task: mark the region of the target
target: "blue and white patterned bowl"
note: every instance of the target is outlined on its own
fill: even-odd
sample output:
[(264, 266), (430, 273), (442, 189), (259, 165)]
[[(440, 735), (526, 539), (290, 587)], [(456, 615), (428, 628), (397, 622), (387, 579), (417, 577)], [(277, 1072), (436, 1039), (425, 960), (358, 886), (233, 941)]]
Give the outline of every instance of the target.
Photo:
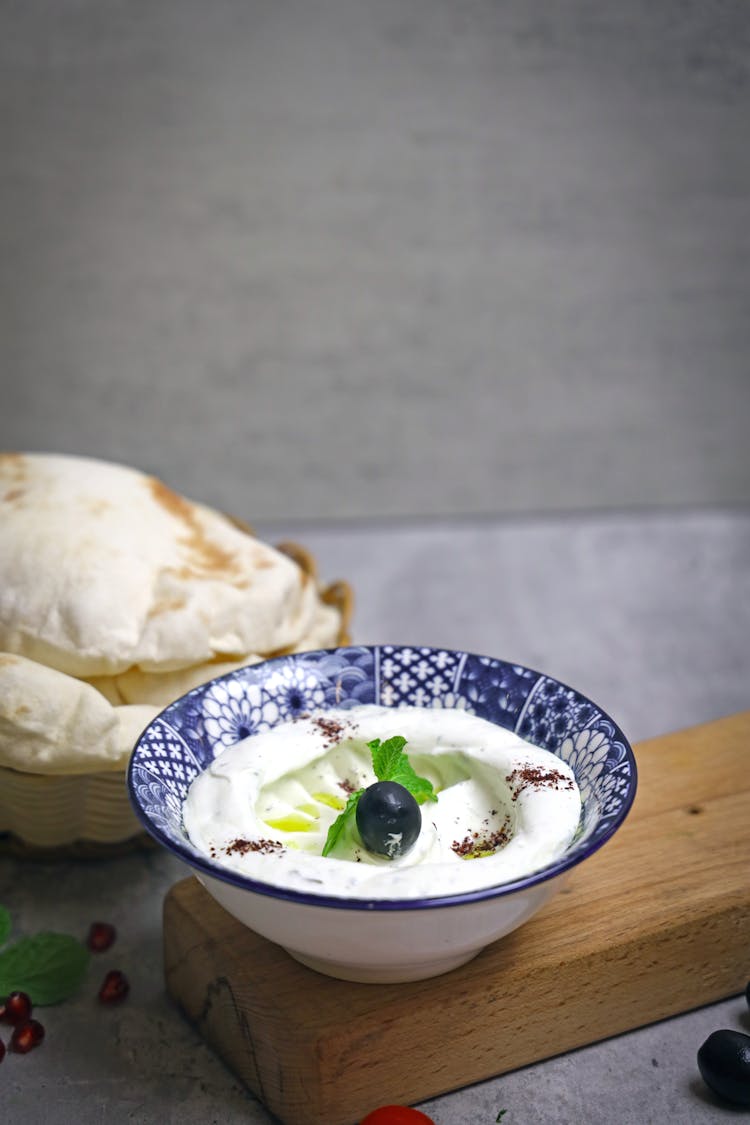
[[(241, 922), (284, 947), (301, 962), (330, 975), (361, 981), (415, 980), (445, 972), (470, 959), (484, 947), (524, 922), (558, 890), (570, 869), (602, 846), (624, 821), (636, 793), (636, 764), (631, 748), (617, 725), (594, 702), (549, 676), (497, 659), (449, 649), (385, 645), (341, 648), (284, 656), (246, 667), (198, 687), (166, 708), (140, 736), (127, 771), (130, 797), (139, 820), (156, 839), (190, 866), (212, 896)], [(186, 838), (181, 809), (190, 784), (227, 746), (309, 711), (359, 705), (364, 703), (464, 709), (512, 731), (563, 759), (574, 770), (582, 797), (582, 817), (575, 840), (560, 859), (527, 877), (486, 889), (422, 900), (357, 900), (288, 890), (245, 877), (198, 852)]]

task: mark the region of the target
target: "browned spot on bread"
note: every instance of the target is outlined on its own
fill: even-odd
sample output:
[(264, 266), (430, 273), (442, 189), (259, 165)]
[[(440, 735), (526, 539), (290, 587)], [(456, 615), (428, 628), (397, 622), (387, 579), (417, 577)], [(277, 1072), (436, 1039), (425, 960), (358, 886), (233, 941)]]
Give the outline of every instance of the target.
[(24, 704), (20, 704), (15, 710), (13, 714), (13, 718), (19, 718), (24, 716), (30, 713), (31, 709), (28, 705)]
[(196, 522), (190, 533), (184, 537), (182, 541), (188, 552), (188, 566), (192, 566), (197, 576), (223, 577), (231, 581), (236, 579), (241, 573), (236, 557), (210, 540)]
[(21, 662), (21, 658), (13, 654), (5, 653), (0, 653), (0, 666), (12, 666)]
[(164, 574), (174, 575), (177, 578), (183, 580), (188, 580), (195, 576), (192, 569), (186, 566), (182, 566), (177, 568), (165, 568)]
[(278, 657), (292, 654), (295, 646), (291, 645), (286, 646), (271, 650), (263, 655), (264, 660), (277, 658)]
[(109, 501), (102, 498), (91, 498), (87, 503), (88, 510), (92, 515), (97, 516), (101, 515), (112, 507)]
[(249, 662), (253, 654), (243, 653), (220, 652), (215, 654), (204, 663), (208, 664), (221, 664), (231, 662), (237, 663), (242, 660)]
[(166, 597), (159, 600), (149, 609), (149, 617), (153, 617), (158, 615), (176, 611), (185, 607), (187, 603), (186, 598), (180, 595), (174, 595), (171, 597)]
[(25, 482), (28, 470), (28, 462), (25, 455), (17, 452), (4, 452), (0, 454), (0, 478), (3, 478), (9, 484), (16, 487)]
[(155, 501), (172, 515), (187, 522), (194, 516), (190, 503), (183, 497), (176, 493), (160, 480), (154, 477), (148, 477), (147, 483)]
[(147, 478), (148, 486), (155, 501), (171, 515), (184, 524), (185, 532), (180, 541), (186, 556), (185, 563), (176, 573), (184, 579), (199, 578), (221, 578), (236, 585), (240, 579), (247, 586), (251, 576), (242, 570), (234, 553), (226, 550), (210, 539), (201, 524), (198, 509), (185, 498), (176, 493), (156, 478)]
[(0, 470), (5, 471), (9, 469), (12, 471), (21, 471), (25, 472), (27, 459), (25, 454), (15, 451), (0, 452)]
[(173, 575), (183, 581), (190, 581), (194, 579), (221, 579), (240, 589), (251, 585), (250, 577), (243, 574), (231, 555), (216, 548), (215, 553), (196, 550), (196, 543), (184, 536), (180, 541), (188, 557), (180, 567), (166, 568), (164, 573)]
[(3, 497), (3, 502), (11, 504), (23, 498), (26, 492), (26, 490), (20, 487), (15, 487), (7, 491)]

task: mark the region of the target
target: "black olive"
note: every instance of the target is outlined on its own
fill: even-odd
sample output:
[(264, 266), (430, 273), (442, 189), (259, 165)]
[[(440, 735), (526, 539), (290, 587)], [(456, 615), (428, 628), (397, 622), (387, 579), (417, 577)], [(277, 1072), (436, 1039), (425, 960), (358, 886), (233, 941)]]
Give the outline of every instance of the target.
[(403, 786), (394, 781), (379, 781), (368, 787), (359, 799), (356, 812), (356, 822), (362, 842), (369, 851), (393, 859), (406, 854), (413, 846), (419, 835), (421, 827), (421, 813), (415, 797)]
[(701, 1074), (708, 1086), (723, 1098), (737, 1104), (750, 1105), (750, 1036), (732, 1030), (722, 1029), (712, 1033), (699, 1049), (697, 1059)]

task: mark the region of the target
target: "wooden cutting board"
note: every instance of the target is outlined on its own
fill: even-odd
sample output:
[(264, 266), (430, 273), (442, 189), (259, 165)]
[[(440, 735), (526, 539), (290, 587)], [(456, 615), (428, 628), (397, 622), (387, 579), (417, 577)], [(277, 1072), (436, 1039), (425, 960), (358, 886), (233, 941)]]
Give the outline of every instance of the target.
[(354, 1125), (368, 1110), (385, 1103), (413, 1103), (743, 991), (750, 974), (750, 711), (646, 742), (635, 748), (639, 769), (638, 796), (629, 818), (611, 842), (574, 870), (565, 889), (528, 923), (450, 974), (413, 984), (359, 985), (327, 978), (301, 966), (278, 947), (246, 929), (217, 905), (193, 877), (177, 884), (166, 896), (164, 922), (166, 982), (171, 995), (233, 1070), (285, 1125)]

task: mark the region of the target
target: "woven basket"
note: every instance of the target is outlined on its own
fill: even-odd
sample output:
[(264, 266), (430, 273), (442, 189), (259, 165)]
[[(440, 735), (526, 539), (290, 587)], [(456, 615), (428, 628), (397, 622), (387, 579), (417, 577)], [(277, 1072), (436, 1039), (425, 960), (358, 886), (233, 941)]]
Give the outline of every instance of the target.
[[(0, 853), (32, 858), (90, 858), (109, 857), (155, 846), (150, 836), (142, 831), (130, 805), (124, 771), (71, 775), (41, 775), (0, 767)], [(338, 644), (350, 644), (349, 629), (353, 604), (352, 589), (346, 581), (337, 581), (320, 590), (321, 601), (340, 610), (341, 622)], [(310, 578), (318, 583), (317, 566), (314, 558), (305, 548), (295, 543), (286, 542), (278, 545), (278, 549), (293, 559)], [(243, 530), (250, 531), (248, 525), (239, 520), (232, 521)]]

